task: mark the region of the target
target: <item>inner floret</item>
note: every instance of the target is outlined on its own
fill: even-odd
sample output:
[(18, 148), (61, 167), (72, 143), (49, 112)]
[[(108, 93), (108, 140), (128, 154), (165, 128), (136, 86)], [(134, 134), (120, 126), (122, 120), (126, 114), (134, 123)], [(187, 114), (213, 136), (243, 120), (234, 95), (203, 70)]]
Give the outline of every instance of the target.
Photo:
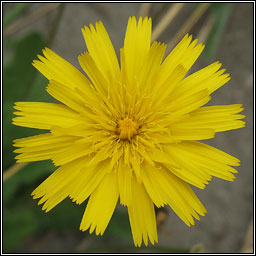
[(117, 133), (118, 133), (120, 139), (126, 140), (124, 139), (131, 140), (132, 137), (137, 134), (138, 130), (138, 125), (131, 119), (127, 117), (123, 119), (118, 121)]

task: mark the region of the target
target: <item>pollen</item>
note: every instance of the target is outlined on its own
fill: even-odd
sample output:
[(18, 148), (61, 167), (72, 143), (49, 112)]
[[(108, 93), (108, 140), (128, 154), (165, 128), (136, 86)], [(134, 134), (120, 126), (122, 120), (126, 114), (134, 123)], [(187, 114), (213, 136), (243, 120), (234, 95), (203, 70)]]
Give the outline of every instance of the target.
[(131, 140), (132, 137), (137, 134), (138, 130), (138, 125), (131, 119), (127, 117), (125, 119), (119, 120), (118, 124), (117, 133), (119, 134), (119, 138), (125, 140)]

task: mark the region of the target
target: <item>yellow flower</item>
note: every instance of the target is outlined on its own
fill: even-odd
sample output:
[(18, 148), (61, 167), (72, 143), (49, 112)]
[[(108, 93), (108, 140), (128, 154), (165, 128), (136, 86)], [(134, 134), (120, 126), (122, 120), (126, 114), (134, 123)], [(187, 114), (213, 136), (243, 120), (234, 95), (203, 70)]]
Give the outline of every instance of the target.
[(163, 62), (166, 45), (155, 41), (151, 46), (151, 18), (137, 20), (133, 17), (129, 19), (123, 47), (120, 52), (120, 65), (109, 37), (102, 23), (97, 21), (96, 26), (84, 27), (82, 31), (88, 50), (77, 59), (90, 80), (74, 67), (48, 48), (43, 50), (44, 57), (38, 56), (39, 60), (35, 60), (33, 64), (49, 81), (46, 91), (63, 104), (34, 102), (17, 102), (14, 107), (17, 111), (13, 123), (19, 126), (49, 130), (48, 133), (15, 140), (16, 153), (20, 153), (16, 158), (18, 162), (27, 162), (51, 159), (56, 166), (61, 166), (32, 192), (33, 198), (41, 198), (39, 204), (44, 203), (43, 210), (49, 211), (68, 196), (79, 205), (89, 199), (80, 227), (83, 231), (89, 229), (91, 234), (95, 229), (96, 234), (103, 234), (110, 220), (119, 198), (121, 204), (127, 207), (135, 246), (141, 246), (143, 239), (146, 246), (149, 238), (152, 244), (158, 241), (154, 207), (169, 205), (178, 216), (189, 226), (194, 224), (194, 218), (199, 220), (199, 215), (205, 216), (206, 210), (188, 184), (204, 189), (213, 176), (230, 181), (234, 181), (236, 170), (230, 166), (239, 166), (239, 160), (218, 149), (197, 141), (214, 138), (215, 133), (243, 127), (246, 123), (240, 120), (245, 116), (237, 114), (243, 110), (242, 105), (204, 106), (210, 99), (210, 94), (230, 80), (229, 74), (224, 74), (225, 70), (220, 70), (221, 63), (216, 62), (195, 73), (184, 77), (204, 49), (204, 45), (196, 40), (192, 41), (192, 36), (186, 35)]

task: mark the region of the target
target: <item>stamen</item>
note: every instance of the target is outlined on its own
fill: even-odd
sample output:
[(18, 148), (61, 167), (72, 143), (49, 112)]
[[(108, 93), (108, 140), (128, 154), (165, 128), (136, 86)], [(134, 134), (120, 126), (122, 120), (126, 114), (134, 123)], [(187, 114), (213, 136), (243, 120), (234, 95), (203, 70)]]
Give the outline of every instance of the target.
[(130, 140), (136, 133), (137, 135), (138, 129), (138, 125), (129, 118), (127, 116), (125, 119), (121, 120), (118, 121), (118, 125), (117, 132), (119, 134), (119, 138), (125, 140), (125, 139)]

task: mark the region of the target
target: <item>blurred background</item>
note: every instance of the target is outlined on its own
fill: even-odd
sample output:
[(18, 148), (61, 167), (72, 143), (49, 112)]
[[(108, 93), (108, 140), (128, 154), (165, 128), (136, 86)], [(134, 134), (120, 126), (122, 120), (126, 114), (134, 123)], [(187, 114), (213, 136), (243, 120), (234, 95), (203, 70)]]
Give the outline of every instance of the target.
[[(3, 253), (53, 253), (156, 252), (160, 253), (191, 252), (226, 253), (252, 252), (253, 222), (253, 63), (253, 21), (254, 3), (80, 3), (14, 3), (3, 3), (3, 190)], [(192, 72), (202, 68), (218, 59), (231, 75), (231, 81), (213, 94), (210, 105), (244, 103), (247, 126), (241, 129), (217, 134), (215, 139), (207, 141), (207, 143), (241, 159), (241, 165), (238, 169), (237, 178), (233, 183), (214, 178), (204, 191), (193, 188), (209, 213), (193, 226), (189, 228), (168, 208), (157, 211), (159, 243), (155, 246), (135, 248), (132, 239), (127, 212), (124, 207), (118, 206), (103, 237), (79, 231), (80, 222), (87, 202), (79, 206), (67, 199), (48, 213), (42, 211), (30, 194), (55, 168), (50, 160), (26, 164), (15, 164), (12, 140), (45, 132), (26, 128), (16, 127), (11, 124), (13, 113), (13, 102), (18, 101), (38, 101), (55, 102), (45, 91), (47, 81), (31, 64), (38, 54), (42, 54), (42, 48), (47, 46), (80, 69), (77, 57), (87, 49), (80, 28), (100, 20), (104, 23), (118, 55), (123, 43), (126, 27), (129, 16), (152, 16), (153, 26), (153, 39), (165, 42), (169, 52), (187, 32), (206, 44), (206, 49), (192, 68)]]

